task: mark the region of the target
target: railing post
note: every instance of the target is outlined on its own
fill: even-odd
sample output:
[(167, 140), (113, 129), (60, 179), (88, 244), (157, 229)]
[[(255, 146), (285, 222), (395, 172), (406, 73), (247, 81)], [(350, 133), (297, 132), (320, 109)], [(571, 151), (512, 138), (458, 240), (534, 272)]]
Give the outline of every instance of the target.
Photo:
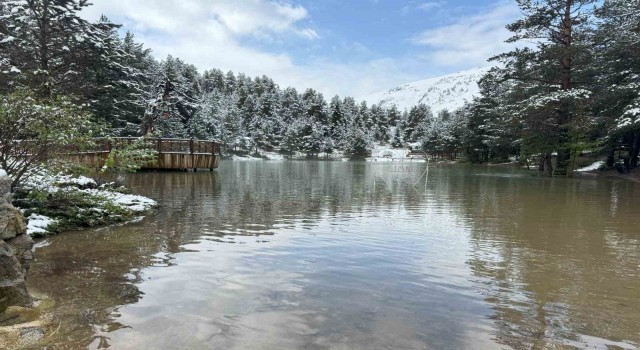
[(190, 151), (191, 168), (195, 170), (196, 169), (195, 166), (196, 166), (194, 156), (194, 141), (192, 137), (189, 141)]

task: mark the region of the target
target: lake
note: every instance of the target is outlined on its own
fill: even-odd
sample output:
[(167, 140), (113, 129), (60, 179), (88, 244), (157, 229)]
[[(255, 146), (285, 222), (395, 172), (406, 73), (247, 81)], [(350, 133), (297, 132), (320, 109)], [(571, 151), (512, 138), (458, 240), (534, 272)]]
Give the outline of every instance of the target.
[(59, 329), (46, 345), (71, 348), (156, 349), (536, 349), (637, 349), (640, 343), (640, 183), (606, 178), (551, 179), (532, 176), (522, 169), (457, 165), (431, 165), (425, 186), (425, 163), (286, 161), (223, 161), (216, 172), (151, 172), (128, 175), (123, 179), (135, 192), (157, 200), (161, 206), (141, 221), (124, 225), (59, 234), (40, 242), (29, 276), (29, 288), (54, 298)]

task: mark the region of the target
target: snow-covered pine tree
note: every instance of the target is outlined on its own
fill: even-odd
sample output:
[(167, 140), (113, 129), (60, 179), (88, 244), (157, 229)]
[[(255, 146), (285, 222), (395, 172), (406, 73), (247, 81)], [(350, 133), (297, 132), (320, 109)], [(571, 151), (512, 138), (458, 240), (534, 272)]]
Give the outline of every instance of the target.
[(608, 166), (614, 166), (614, 151), (617, 146), (625, 145), (629, 150), (628, 157), (624, 160), (629, 168), (634, 168), (638, 166), (638, 156), (640, 152), (640, 0), (606, 0), (597, 11), (598, 25), (595, 31), (595, 52), (597, 53), (596, 68), (601, 89), (594, 95), (597, 102), (597, 112), (602, 118), (602, 123), (597, 126), (608, 128), (608, 133), (605, 138), (608, 151)]
[(400, 121), (397, 126), (393, 127), (392, 137), (391, 135), (390, 143), (393, 148), (399, 148), (403, 147), (404, 143), (403, 136), (403, 131), (401, 127), (400, 126)]
[(412, 107), (408, 114), (408, 118), (405, 123), (404, 132), (404, 140), (408, 142), (422, 142), (426, 134), (427, 129), (433, 118), (433, 115), (429, 106), (420, 103), (419, 105)]
[(331, 100), (329, 106), (329, 118), (330, 120), (329, 133), (331, 137), (334, 141), (339, 140), (344, 129), (345, 123), (345, 115), (342, 104), (342, 101), (338, 95), (335, 95)]
[(302, 101), (305, 112), (306, 125), (303, 129), (303, 146), (305, 153), (315, 157), (318, 153), (327, 151), (331, 148), (329, 140), (329, 127), (328, 106), (322, 94), (312, 89), (307, 89), (302, 95)]
[(301, 97), (295, 88), (290, 87), (283, 90), (281, 95), (278, 114), (279, 114), (282, 131), (280, 146), (281, 152), (290, 155), (302, 149), (301, 137), (302, 129), (302, 121), (304, 117), (304, 109)]
[(90, 106), (95, 118), (102, 121), (108, 126), (110, 134), (119, 135), (135, 135), (139, 133), (141, 120), (145, 110), (145, 93), (149, 88), (149, 70), (152, 59), (149, 50), (143, 48), (141, 44), (135, 42), (132, 33), (126, 32), (124, 39), (120, 38), (116, 30), (117, 26), (103, 16), (95, 25), (95, 35), (100, 38), (101, 44), (99, 49), (93, 49), (85, 75), (85, 80), (93, 87), (85, 89), (87, 93), (86, 99), (90, 101)]
[(387, 134), (386, 129), (388, 126), (388, 121), (385, 120), (387, 116), (384, 109), (378, 104), (373, 104), (370, 108), (369, 113), (371, 120), (372, 126), (370, 132), (372, 136), (374, 142), (384, 143), (386, 142), (385, 137)]
[[(591, 58), (589, 47), (589, 36), (591, 13), (593, 6), (598, 0), (516, 0), (523, 14), (522, 18), (507, 26), (514, 35), (507, 41), (513, 43), (524, 42), (528, 45), (497, 56), (491, 59), (503, 63), (503, 67), (492, 72), (501, 80), (508, 80), (517, 82), (513, 95), (519, 108), (519, 116), (530, 127), (552, 125), (551, 135), (557, 156), (554, 174), (558, 176), (570, 176), (572, 172), (569, 165), (572, 152), (571, 136), (578, 131), (577, 126), (584, 125), (585, 109), (591, 95), (589, 79), (587, 75), (589, 62)], [(540, 118), (545, 118), (544, 123), (539, 122)]]
[(543, 116), (539, 118), (530, 118), (523, 120), (518, 113), (517, 105), (513, 98), (511, 92), (515, 90), (514, 86), (516, 82), (501, 80), (493, 72), (489, 72), (479, 81), (480, 96), (473, 102), (468, 122), (469, 133), (466, 141), (467, 155), (472, 162), (505, 161), (511, 153), (515, 142), (520, 138), (520, 143), (531, 144), (531, 147), (523, 148), (523, 152), (528, 149), (541, 153), (552, 152), (551, 148), (540, 148), (546, 145), (552, 148), (555, 143), (553, 134), (543, 130), (542, 125), (525, 123), (527, 121), (545, 123)]
[(166, 60), (162, 61), (154, 71), (152, 81), (156, 84), (153, 93), (154, 97), (147, 108), (144, 131), (145, 135), (152, 130), (163, 137), (191, 137), (190, 122), (198, 106), (196, 99), (201, 93), (199, 73), (194, 65), (186, 64), (179, 59), (168, 56)]
[(221, 93), (216, 90), (202, 94), (197, 101), (197, 108), (190, 122), (191, 127), (192, 137), (203, 140), (220, 140), (222, 135), (222, 129), (224, 125), (224, 115), (222, 111), (222, 101), (223, 97)]
[[(104, 45), (101, 35), (101, 31), (78, 15), (81, 10), (90, 5), (87, 0), (4, 0), (2, 4), (2, 14), (0, 18), (0, 71), (9, 88), (18, 84), (25, 85), (38, 90), (41, 96), (49, 96), (53, 94), (72, 94), (82, 96), (86, 95), (85, 89), (93, 87), (84, 80), (87, 67), (86, 57), (92, 55), (86, 50), (99, 51)], [(6, 89), (3, 85), (0, 89)]]

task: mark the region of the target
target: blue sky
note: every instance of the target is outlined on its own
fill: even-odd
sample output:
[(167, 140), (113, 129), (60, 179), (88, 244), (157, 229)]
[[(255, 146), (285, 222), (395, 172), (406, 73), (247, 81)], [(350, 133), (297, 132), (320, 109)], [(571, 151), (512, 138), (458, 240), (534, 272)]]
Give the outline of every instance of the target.
[(330, 0), (160, 0), (93, 0), (94, 6), (84, 11), (85, 18), (95, 19), (103, 13), (130, 31), (160, 58), (170, 54), (180, 57), (202, 69), (213, 68), (243, 72), (252, 76), (265, 74), (272, 77), (282, 86), (313, 87), (328, 95), (338, 94), (360, 97), (408, 82), (485, 65), (487, 58), (508, 48), (503, 42), (509, 35), (503, 26), (517, 18), (518, 11), (513, 0), (357, 0), (350, 1)]

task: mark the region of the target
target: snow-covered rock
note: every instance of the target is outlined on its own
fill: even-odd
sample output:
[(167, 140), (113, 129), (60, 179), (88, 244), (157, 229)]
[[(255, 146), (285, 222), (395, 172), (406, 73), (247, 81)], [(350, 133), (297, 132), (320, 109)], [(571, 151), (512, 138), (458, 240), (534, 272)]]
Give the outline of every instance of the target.
[(439, 77), (431, 78), (410, 83), (397, 87), (387, 91), (370, 95), (364, 98), (368, 103), (373, 104), (381, 102), (383, 106), (388, 107), (395, 105), (399, 110), (408, 109), (419, 104), (424, 104), (430, 107), (435, 115), (440, 111), (445, 110), (453, 111), (461, 107), (467, 102), (471, 102), (474, 97), (479, 95), (479, 87), (477, 83), (482, 76), (490, 69), (488, 68), (475, 68)]

